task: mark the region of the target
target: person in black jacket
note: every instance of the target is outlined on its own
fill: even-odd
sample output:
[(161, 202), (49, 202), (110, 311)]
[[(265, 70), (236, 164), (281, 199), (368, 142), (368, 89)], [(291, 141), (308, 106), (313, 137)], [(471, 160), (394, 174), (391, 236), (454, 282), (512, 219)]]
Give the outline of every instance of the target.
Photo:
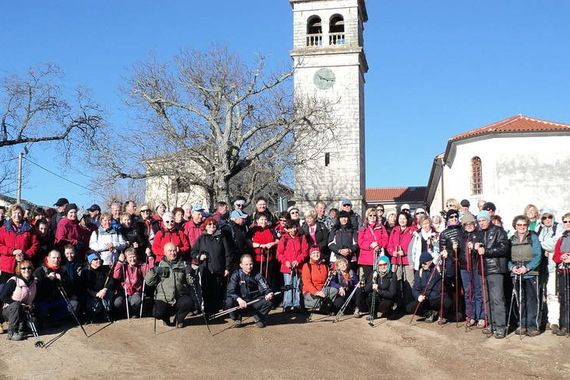
[(147, 254), (147, 248), (150, 252), (150, 247), (149, 242), (140, 223), (134, 224), (135, 218), (126, 212), (121, 214), (120, 218), (121, 226), (119, 231), (123, 237), (124, 241), (128, 242), (129, 246), (134, 248), (136, 253), (137, 258), (139, 262), (143, 262), (146, 258)]
[(216, 220), (212, 217), (208, 217), (201, 226), (202, 232), (192, 247), (192, 263), (200, 266), (200, 272), (202, 276), (203, 291), (206, 313), (209, 314), (216, 312), (221, 309), (224, 290), (224, 283), (230, 272), (232, 259), (232, 253), (230, 244), (225, 236), (218, 228)]
[(381, 313), (381, 317), (387, 317), (392, 310), (397, 293), (397, 280), (395, 275), (391, 270), (390, 258), (386, 256), (380, 256), (376, 263), (376, 269), (368, 275), (365, 279), (361, 279), (360, 288), (355, 295), (356, 299), (356, 303), (358, 310), (355, 310), (355, 316), (360, 317), (360, 311), (371, 310), (374, 301), (374, 312), (367, 317), (368, 321), (377, 318), (377, 313)]
[(508, 262), (510, 254), (510, 243), (506, 233), (502, 228), (496, 226), (491, 223), (491, 217), (488, 211), (483, 210), (477, 215), (477, 219), (482, 235), (483, 242), (475, 245), (479, 255), (483, 255), (484, 259), (485, 273), (490, 313), (489, 318), (491, 326), (484, 329), (482, 333), (489, 334), (495, 334), (495, 338), (500, 339), (506, 337), (506, 317), (504, 287), (504, 279), (505, 275), (508, 271)]
[(82, 286), (85, 291), (85, 300), (84, 304), (91, 320), (96, 319), (101, 313), (105, 312), (107, 320), (111, 318), (109, 317), (111, 301), (113, 296), (114, 282), (109, 272), (112, 268), (108, 269), (107, 267), (102, 265), (102, 260), (97, 252), (92, 251), (88, 256), (89, 267), (83, 270), (80, 275)]
[(305, 236), (310, 247), (319, 246), (321, 251), (321, 255), (326, 262), (329, 262), (330, 252), (328, 246), (328, 238), (329, 232), (325, 224), (317, 220), (317, 214), (315, 210), (310, 210), (305, 213), (305, 223), (301, 227), (301, 233)]
[(356, 255), (358, 249), (357, 240), (357, 231), (354, 230), (350, 220), (350, 216), (346, 211), (342, 211), (338, 214), (339, 224), (333, 227), (329, 236), (329, 242), (328, 246), (331, 252), (330, 262), (334, 264), (337, 255), (344, 256), (350, 263), (355, 261)]
[(227, 296), (225, 304), (226, 309), (239, 305), (239, 310), (229, 314), (236, 327), (240, 327), (242, 314), (248, 306), (247, 303), (256, 299), (263, 297), (260, 301), (253, 303), (249, 305), (253, 310), (256, 327), (261, 328), (265, 327), (268, 314), (272, 307), (272, 302), (273, 294), (269, 286), (261, 274), (253, 271), (254, 266), (252, 255), (246, 254), (241, 256), (240, 261), (240, 269), (233, 272), (228, 283), (227, 290)]
[[(462, 225), (459, 218), (459, 211), (451, 207), (447, 212), (446, 216), (447, 224), (447, 228), (440, 233), (439, 241), (440, 255), (445, 259), (446, 269), (444, 280), (445, 284), (444, 288), (447, 293), (456, 297), (460, 301), (461, 285), (461, 281), (460, 274), (458, 257), (463, 255), (464, 245), (462, 240), (463, 234)], [(458, 320), (461, 320), (461, 309), (462, 302), (458, 302), (455, 306), (458, 310), (455, 310), (455, 315)]]

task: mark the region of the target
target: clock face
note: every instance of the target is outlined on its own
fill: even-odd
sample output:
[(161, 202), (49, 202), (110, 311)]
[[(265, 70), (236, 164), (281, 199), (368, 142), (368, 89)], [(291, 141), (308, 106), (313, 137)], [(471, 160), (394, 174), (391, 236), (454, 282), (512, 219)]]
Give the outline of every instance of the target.
[(320, 68), (315, 74), (313, 79), (314, 83), (317, 88), (322, 90), (329, 89), (334, 85), (336, 79), (333, 71), (327, 68)]

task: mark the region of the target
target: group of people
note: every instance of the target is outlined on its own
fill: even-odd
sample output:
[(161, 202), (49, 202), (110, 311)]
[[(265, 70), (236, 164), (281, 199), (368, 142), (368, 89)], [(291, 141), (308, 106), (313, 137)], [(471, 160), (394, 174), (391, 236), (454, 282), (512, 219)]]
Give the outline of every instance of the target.
[(43, 326), (56, 325), (72, 317), (79, 322), (151, 316), (170, 326), (183, 327), (186, 315), (202, 313), (206, 319), (215, 318), (225, 308), (236, 327), (242, 326), (242, 315), (252, 313), (257, 327), (265, 327), (271, 308), (282, 307), (285, 312), (316, 312), (340, 315), (348, 312), (358, 318), (366, 315), (370, 323), (379, 318), (399, 318), (406, 314), (423, 321), (444, 324), (451, 320), (500, 339), (505, 337), (511, 327), (516, 327), (515, 333), (532, 337), (540, 334), (547, 327), (557, 335), (569, 335), (570, 257), (570, 212), (557, 222), (553, 211), (529, 205), (512, 223), (513, 232), (505, 230), (492, 202), (479, 202), (477, 211), (472, 214), (468, 200), (447, 199), (445, 212), (431, 216), (422, 208), (412, 210), (404, 204), (398, 212), (386, 214), (382, 205), (366, 209), (363, 217), (354, 212), (352, 201), (341, 199), (339, 210), (319, 201), (313, 209), (301, 211), (295, 206), (277, 214), (270, 212), (265, 197), (256, 198), (250, 214), (245, 212), (246, 199), (238, 196), (231, 205), (219, 201), (210, 214), (201, 204), (185, 204), (169, 212), (163, 203), (152, 209), (147, 205), (137, 206), (134, 201), (111, 203), (109, 212), (103, 212), (97, 203), (78, 216), (78, 207), (64, 198), (59, 198), (52, 209), (25, 210), (19, 205), (0, 209), (0, 298), (9, 340), (23, 339), (26, 324)]

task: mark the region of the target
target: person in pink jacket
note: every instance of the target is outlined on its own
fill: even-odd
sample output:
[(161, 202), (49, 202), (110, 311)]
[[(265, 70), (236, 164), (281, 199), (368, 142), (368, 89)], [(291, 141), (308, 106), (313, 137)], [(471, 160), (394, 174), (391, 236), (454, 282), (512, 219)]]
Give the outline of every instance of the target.
[(365, 225), (358, 231), (358, 245), (360, 249), (357, 263), (359, 266), (359, 274), (360, 278), (368, 278), (373, 269), (374, 261), (375, 256), (377, 258), (382, 255), (387, 247), (389, 238), (386, 229), (379, 220), (376, 208), (368, 208), (365, 213)]
[(411, 291), (414, 281), (414, 276), (413, 265), (409, 262), (408, 253), (409, 247), (416, 229), (412, 224), (412, 218), (407, 212), (400, 212), (397, 219), (398, 225), (393, 229), (388, 242), (387, 252), (390, 257), (393, 270), (396, 273), (399, 285), (398, 303), (399, 307), (405, 307), (408, 301), (411, 301)]
[(117, 280), (121, 280), (121, 288), (117, 294), (114, 303), (115, 309), (120, 310), (124, 309), (127, 303), (125, 299), (125, 292), (127, 297), (129, 307), (131, 311), (130, 316), (138, 316), (144, 297), (142, 290), (144, 277), (149, 270), (154, 266), (155, 260), (150, 252), (147, 256), (147, 262), (142, 264), (137, 263), (136, 249), (130, 247), (125, 250), (125, 252), (120, 254), (118, 261), (114, 268), (113, 278)]
[(285, 224), (285, 229), (287, 233), (280, 238), (277, 248), (277, 258), (281, 265), (280, 272), (283, 274), (285, 286), (290, 285), (294, 288), (284, 292), (283, 307), (285, 311), (295, 311), (300, 310), (300, 297), (299, 282), (301, 266), (308, 256), (309, 250), (308, 244), (305, 236), (298, 233), (299, 227), (298, 222), (288, 219)]

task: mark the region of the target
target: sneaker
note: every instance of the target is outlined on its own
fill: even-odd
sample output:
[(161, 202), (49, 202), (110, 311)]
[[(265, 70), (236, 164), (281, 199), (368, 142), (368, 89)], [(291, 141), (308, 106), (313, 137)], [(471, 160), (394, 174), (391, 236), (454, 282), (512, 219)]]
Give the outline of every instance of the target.
[(506, 337), (506, 329), (504, 328), (497, 328), (494, 335), (496, 339), (502, 339)]
[(360, 311), (358, 307), (357, 306), (354, 310), (354, 314), (353, 312), (354, 317), (359, 318), (361, 317)]
[(479, 329), (483, 329), (488, 326), (486, 326), (486, 321), (483, 319), (482, 319), (477, 322), (477, 328)]
[(515, 332), (516, 335), (526, 335), (527, 331), (527, 329), (525, 328), (518, 328)]
[(10, 332), (9, 334), (9, 339), (13, 341), (19, 341), (23, 339), (23, 333), (21, 332), (14, 332), (10, 335)]
[(550, 328), (552, 332), (552, 334), (557, 334), (560, 328), (559, 329), (559, 325), (555, 324), (551, 324), (550, 327)]
[(439, 318), (437, 322), (439, 326), (440, 325), (443, 325), (447, 323), (447, 322), (446, 318)]
[(475, 326), (477, 322), (473, 319), (467, 319), (466, 322), (466, 327), (471, 327)]
[(438, 313), (434, 311), (430, 311), (432, 312), (429, 312), (424, 321), (424, 322), (428, 323), (432, 323), (436, 320)]
[(534, 337), (540, 335), (541, 333), (540, 331), (533, 329), (528, 329), (526, 335), (530, 337)]
[(235, 328), (239, 328), (242, 327), (242, 323), (241, 319), (235, 319), (237, 320), (233, 320), (233, 325)]
[(255, 327), (259, 328), (263, 328), (267, 326), (266, 325), (263, 321), (259, 320), (260, 321), (255, 322)]
[(179, 322), (177, 323), (176, 324), (176, 328), (182, 328), (184, 327), (184, 323), (183, 322)]

